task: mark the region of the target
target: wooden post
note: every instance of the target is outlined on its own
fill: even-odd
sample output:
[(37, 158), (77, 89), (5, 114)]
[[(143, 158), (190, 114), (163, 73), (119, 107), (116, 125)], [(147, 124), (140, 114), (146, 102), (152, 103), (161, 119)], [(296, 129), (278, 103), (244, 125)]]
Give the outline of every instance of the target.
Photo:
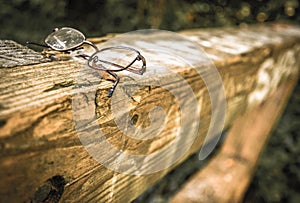
[(278, 119), (296, 83), (298, 78), (294, 78), (283, 84), (271, 95), (260, 105), (246, 112), (234, 122), (223, 145), (221, 150), (210, 162), (207, 166), (192, 177), (186, 184), (170, 201), (170, 203), (178, 203), (185, 202), (189, 203), (196, 202), (242, 202), (244, 195), (249, 184), (260, 154), (274, 125)]
[[(0, 175), (1, 179), (0, 188), (1, 202), (37, 202), (45, 200), (68, 202), (130, 202), (191, 154), (198, 152), (206, 136), (211, 117), (211, 104), (206, 85), (195, 69), (176, 64), (162, 64), (184, 79), (193, 91), (201, 112), (201, 123), (194, 142), (188, 151), (172, 166), (148, 175), (139, 175), (119, 173), (106, 167), (95, 160), (81, 143), (74, 120), (74, 90), (79, 73), (85, 73), (82, 69), (83, 63), (74, 58), (53, 56), (58, 60), (51, 60), (47, 57), (11, 42), (1, 41), (0, 96)], [(265, 102), (285, 81), (294, 80), (299, 73), (300, 28), (291, 25), (277, 24), (251, 26), (244, 28), (226, 28), (184, 31), (181, 34), (202, 47), (216, 66), (225, 89), (226, 99), (226, 114), (225, 127), (231, 126), (234, 120), (250, 109)], [(81, 78), (93, 91), (94, 100), (86, 100), (86, 105), (96, 112), (96, 122), (86, 122), (82, 129), (87, 136), (95, 134), (96, 126), (100, 126), (102, 132), (105, 132), (105, 138), (116, 147), (130, 154), (149, 154), (157, 152), (174, 141), (180, 126), (180, 112), (175, 98), (161, 87), (153, 85), (145, 86), (130, 98), (130, 120), (135, 126), (145, 127), (149, 125), (148, 111), (155, 106), (162, 106), (168, 121), (158, 137), (143, 141), (124, 136), (116, 127), (112, 113), (112, 99), (106, 97), (111, 82), (106, 80), (96, 81), (93, 75), (86, 74)], [(158, 70), (147, 70), (146, 74), (138, 78), (144, 84), (160, 81), (168, 81), (172, 75), (158, 74)], [(177, 82), (169, 83), (168, 88), (175, 90), (188, 102), (192, 101)], [(121, 73), (123, 85), (129, 84), (131, 75)], [(175, 153), (188, 143), (180, 143), (171, 149)], [(106, 140), (89, 140), (89, 145), (100, 144)], [(204, 64), (198, 64), (199, 71), (209, 67)], [(185, 136), (186, 140), (190, 140), (190, 134), (181, 133), (179, 137)], [(173, 159), (174, 153), (165, 153), (166, 158)], [(163, 38), (157, 36), (155, 40), (158, 44), (163, 42)], [(134, 170), (135, 165), (128, 164), (128, 170)], [(153, 51), (153, 56), (158, 56), (162, 53)], [(151, 162), (144, 162), (144, 166), (151, 166)], [(89, 121), (90, 118), (82, 117), (82, 121)], [(121, 117), (126, 112), (118, 111)], [(189, 49), (182, 49), (187, 55)], [(102, 154), (107, 155), (104, 148)]]

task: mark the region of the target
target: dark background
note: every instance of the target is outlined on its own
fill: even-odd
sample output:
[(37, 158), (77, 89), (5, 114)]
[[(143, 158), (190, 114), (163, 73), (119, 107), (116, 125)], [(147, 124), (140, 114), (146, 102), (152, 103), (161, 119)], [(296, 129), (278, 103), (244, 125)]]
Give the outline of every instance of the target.
[[(43, 42), (44, 38), (56, 27), (69, 26), (79, 29), (89, 37), (98, 37), (109, 33), (126, 32), (139, 29), (155, 28), (175, 31), (192, 28), (235, 26), (274, 21), (288, 21), (300, 25), (300, 17), (299, 13), (300, 7), (299, 0), (271, 0), (267, 1), (261, 0), (246, 1), (226, 0), (201, 1), (191, 0), (88, 0), (81, 1), (77, 0), (0, 0), (0, 39), (11, 39), (23, 44), (27, 41)], [(300, 141), (299, 137), (300, 121), (300, 83), (297, 87), (280, 122), (271, 137), (267, 146), (262, 154), (258, 168), (245, 198), (244, 202), (300, 202), (299, 190), (300, 186)], [(195, 156), (183, 164), (184, 172), (173, 171), (170, 176), (166, 178), (139, 198), (135, 202), (165, 202), (174, 192), (189, 175), (202, 166)], [(179, 178), (176, 174), (181, 174)]]
[(152, 28), (169, 30), (174, 31), (191, 28), (215, 27), (220, 26), (229, 26), (252, 23), (282, 20), (288, 20), (300, 23), (299, 11), (300, 7), (298, 0), (271, 0), (267, 1), (261, 0), (246, 1), (226, 0), (205, 0), (201, 1), (191, 0), (104, 0), (49, 0), (45, 1), (41, 0), (0, 0), (0, 26), (1, 24), (0, 38), (5, 39), (12, 39), (22, 43), (31, 40), (35, 41), (38, 40), (43, 41), (46, 36), (56, 27), (69, 26), (79, 29), (89, 37), (104, 35), (108, 33), (123, 32), (127, 32), (132, 30)]

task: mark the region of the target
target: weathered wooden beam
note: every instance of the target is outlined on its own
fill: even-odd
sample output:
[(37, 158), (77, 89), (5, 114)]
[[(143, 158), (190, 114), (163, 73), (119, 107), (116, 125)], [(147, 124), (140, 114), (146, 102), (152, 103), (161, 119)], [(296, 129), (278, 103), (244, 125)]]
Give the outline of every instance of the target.
[[(206, 63), (196, 65), (196, 69), (176, 64), (166, 64), (161, 59), (161, 66), (165, 66), (184, 79), (192, 89), (201, 111), (201, 122), (196, 138), (191, 147), (172, 167), (146, 175), (139, 175), (119, 173), (106, 167), (98, 162), (88, 153), (78, 137), (79, 132), (84, 132), (86, 137), (97, 135), (98, 127), (105, 134), (105, 138), (117, 148), (130, 154), (150, 154), (159, 151), (173, 142), (180, 127), (180, 117), (179, 108), (175, 97), (162, 88), (167, 88), (177, 91), (188, 103), (191, 99), (179, 82), (172, 80), (172, 75), (149, 69), (142, 77), (136, 77), (129, 73), (122, 73), (123, 87), (136, 86), (136, 79), (142, 84), (157, 84), (144, 86), (130, 98), (129, 114), (132, 123), (142, 128), (149, 126), (148, 112), (152, 107), (163, 106), (167, 121), (159, 136), (145, 141), (122, 135), (115, 123), (113, 109), (122, 102), (116, 98), (107, 98), (107, 91), (111, 85), (111, 81), (101, 80), (99, 84), (98, 78), (91, 74), (82, 62), (76, 59), (63, 57), (62, 60), (40, 63), (40, 59), (8, 66), (13, 59), (2, 59), (0, 91), (0, 145), (1, 149), (0, 162), (1, 172), (0, 194), (2, 202), (27, 202), (31, 200), (38, 201), (44, 198), (58, 199), (62, 192), (61, 202), (129, 202), (162, 177), (170, 170), (191, 154), (197, 152), (202, 145), (208, 130), (211, 118), (211, 104), (206, 86), (196, 70), (208, 70), (212, 67)], [(225, 127), (230, 126), (234, 120), (246, 110), (264, 101), (282, 82), (298, 76), (299, 64), (300, 28), (289, 25), (276, 24), (264, 26), (251, 26), (247, 28), (229, 28), (187, 31), (180, 33), (202, 47), (216, 66), (225, 89), (226, 97), (226, 114)], [(80, 104), (76, 104), (74, 98), (88, 98), (89, 94), (93, 96), (93, 100), (87, 99), (81, 104), (95, 112), (96, 121), (85, 114), (80, 114)], [(189, 143), (182, 142), (177, 144), (169, 153), (163, 155), (171, 160), (175, 159), (174, 154)], [(129, 164), (126, 170), (133, 171), (140, 167), (150, 167), (157, 159), (152, 162), (145, 162)], [(157, 59), (163, 53), (152, 51), (146, 61)], [(88, 139), (88, 146), (101, 144), (106, 140)], [(85, 92), (73, 93), (79, 85), (87, 87)], [(158, 35), (154, 40), (158, 44), (163, 43), (165, 39)], [(46, 197), (51, 189), (56, 192), (54, 197)], [(109, 152), (104, 148), (99, 153), (106, 157)], [(189, 134), (181, 133), (180, 137), (190, 140)], [(124, 108), (118, 107), (120, 116), (125, 115)], [(180, 53), (194, 56), (183, 48)], [(111, 153), (112, 160), (123, 160)], [(8, 55), (16, 58), (15, 51), (11, 50)], [(166, 81), (163, 87), (158, 85), (157, 81)], [(37, 58), (48, 59), (39, 54)], [(2, 49), (7, 50), (5, 42)], [(82, 125), (77, 125), (78, 118)], [(143, 50), (142, 45), (136, 47)], [(187, 112), (192, 116), (195, 112)]]

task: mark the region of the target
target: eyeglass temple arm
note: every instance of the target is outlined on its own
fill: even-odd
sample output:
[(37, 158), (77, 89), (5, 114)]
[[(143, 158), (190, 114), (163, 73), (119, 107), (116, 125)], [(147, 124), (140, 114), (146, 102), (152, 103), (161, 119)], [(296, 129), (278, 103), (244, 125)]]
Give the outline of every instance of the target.
[(94, 44), (91, 42), (87, 40), (83, 41), (83, 44), (86, 44), (92, 46), (95, 50), (97, 53), (99, 51), (98, 47)]
[(114, 91), (120, 80), (120, 77), (116, 74), (113, 72), (108, 70), (107, 72), (115, 78), (115, 82), (114, 83), (111, 87), (108, 92), (108, 97), (111, 97), (112, 96)]
[(27, 41), (26, 44), (29, 45), (33, 45), (42, 47), (49, 48), (49, 46), (47, 46), (47, 45), (34, 42)]

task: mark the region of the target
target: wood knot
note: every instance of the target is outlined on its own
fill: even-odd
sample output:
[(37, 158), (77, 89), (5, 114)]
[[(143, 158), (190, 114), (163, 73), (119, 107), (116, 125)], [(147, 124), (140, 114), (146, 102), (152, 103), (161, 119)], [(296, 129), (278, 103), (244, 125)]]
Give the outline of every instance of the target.
[(62, 176), (58, 175), (56, 175), (49, 179), (40, 186), (35, 193), (33, 199), (32, 197), (31, 203), (57, 203), (61, 197), (64, 191), (64, 187), (66, 183), (64, 178)]

